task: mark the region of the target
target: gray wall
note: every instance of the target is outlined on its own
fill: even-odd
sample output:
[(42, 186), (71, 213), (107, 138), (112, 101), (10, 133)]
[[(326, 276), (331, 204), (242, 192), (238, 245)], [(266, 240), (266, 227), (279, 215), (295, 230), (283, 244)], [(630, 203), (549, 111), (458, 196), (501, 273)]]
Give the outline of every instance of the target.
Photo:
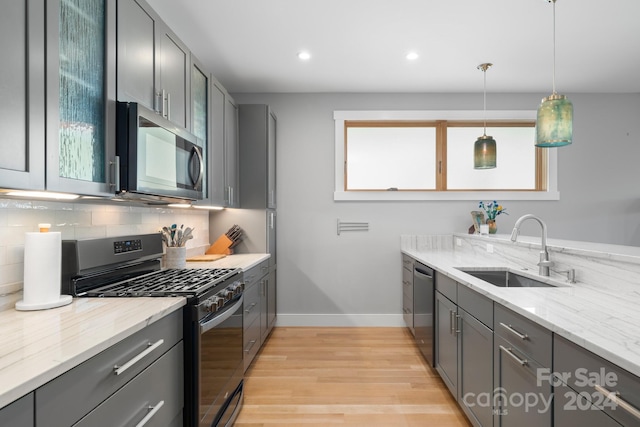
[[(477, 201), (365, 202), (334, 202), (334, 110), (482, 110), (482, 97), (477, 94), (235, 94), (237, 103), (266, 103), (271, 105), (278, 118), (277, 138), (278, 244), (278, 306), (279, 324), (365, 324), (401, 325), (400, 256), (400, 234), (429, 234), (465, 232), (470, 224), (469, 212), (477, 207)], [(509, 233), (516, 219), (524, 213), (535, 213), (547, 221), (550, 238), (590, 241), (640, 246), (640, 200), (638, 196), (640, 179), (640, 95), (567, 94), (574, 104), (574, 145), (559, 149), (559, 201), (503, 201), (510, 214), (498, 217), (499, 233)], [(487, 101), (489, 110), (535, 110), (544, 94), (490, 94)], [(346, 221), (370, 222), (370, 231), (336, 234), (337, 218)], [(523, 234), (540, 235), (534, 222), (523, 227)]]

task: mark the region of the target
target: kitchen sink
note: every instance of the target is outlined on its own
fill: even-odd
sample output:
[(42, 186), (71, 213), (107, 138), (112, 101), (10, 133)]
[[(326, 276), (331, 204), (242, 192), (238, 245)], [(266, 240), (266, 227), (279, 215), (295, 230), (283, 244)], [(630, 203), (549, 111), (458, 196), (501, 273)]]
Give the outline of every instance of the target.
[(489, 283), (495, 286), (507, 288), (547, 287), (557, 287), (554, 285), (533, 279), (516, 273), (509, 270), (503, 269), (488, 270), (457, 268), (461, 271)]

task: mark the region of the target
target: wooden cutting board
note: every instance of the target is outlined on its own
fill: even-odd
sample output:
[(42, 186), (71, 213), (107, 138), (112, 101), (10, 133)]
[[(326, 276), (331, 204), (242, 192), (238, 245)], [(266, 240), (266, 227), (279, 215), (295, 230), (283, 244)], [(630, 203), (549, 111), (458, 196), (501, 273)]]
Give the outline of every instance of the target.
[(223, 254), (203, 254), (205, 255), (201, 255), (192, 257), (186, 259), (187, 262), (208, 262), (215, 261), (219, 259), (223, 258), (227, 255)]

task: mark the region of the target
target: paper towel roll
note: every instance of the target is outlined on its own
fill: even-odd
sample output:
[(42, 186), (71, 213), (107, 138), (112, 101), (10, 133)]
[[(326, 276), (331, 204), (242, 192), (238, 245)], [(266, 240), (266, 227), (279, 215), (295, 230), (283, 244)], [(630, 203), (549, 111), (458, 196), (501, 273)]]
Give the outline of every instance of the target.
[(16, 303), (16, 310), (38, 310), (62, 306), (71, 303), (71, 296), (60, 296), (61, 284), (61, 232), (30, 232), (25, 234), (23, 300)]

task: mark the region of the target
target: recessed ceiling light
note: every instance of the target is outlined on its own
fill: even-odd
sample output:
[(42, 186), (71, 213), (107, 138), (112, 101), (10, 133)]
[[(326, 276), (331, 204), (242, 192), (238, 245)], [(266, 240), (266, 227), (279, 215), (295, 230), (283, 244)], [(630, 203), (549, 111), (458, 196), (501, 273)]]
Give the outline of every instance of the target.
[(299, 55), (297, 55), (300, 60), (309, 60), (311, 57), (310, 53), (306, 51), (302, 51), (297, 54)]
[(408, 54), (407, 52), (406, 58), (407, 60), (411, 60), (411, 61), (415, 60), (420, 56), (415, 52), (409, 52)]

